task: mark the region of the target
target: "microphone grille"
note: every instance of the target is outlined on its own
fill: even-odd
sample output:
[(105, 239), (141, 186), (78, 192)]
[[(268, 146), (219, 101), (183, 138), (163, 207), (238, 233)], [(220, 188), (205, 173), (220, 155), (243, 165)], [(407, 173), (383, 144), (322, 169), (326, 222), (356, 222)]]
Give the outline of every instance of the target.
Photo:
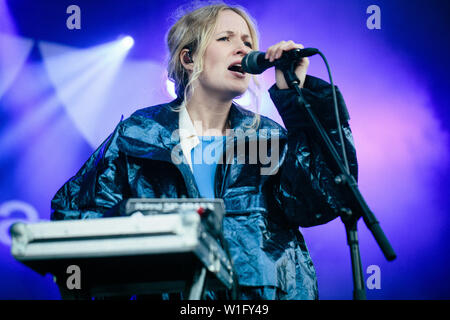
[(244, 57), (242, 61), (242, 67), (245, 72), (252, 74), (259, 74), (262, 72), (259, 66), (258, 65), (258, 57), (260, 56), (261, 52), (257, 51), (253, 51), (244, 56)]

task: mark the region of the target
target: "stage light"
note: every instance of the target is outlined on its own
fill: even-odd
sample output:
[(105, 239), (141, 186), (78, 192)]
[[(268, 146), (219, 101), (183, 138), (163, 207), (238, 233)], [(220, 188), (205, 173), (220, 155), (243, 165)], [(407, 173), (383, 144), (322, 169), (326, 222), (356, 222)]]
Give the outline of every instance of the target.
[(55, 88), (59, 99), (64, 105), (71, 118), (82, 118), (84, 123), (89, 119), (96, 119), (97, 125), (88, 127), (80, 125), (79, 121), (74, 121), (84, 136), (92, 139), (88, 141), (92, 144), (99, 144), (92, 137), (102, 136), (104, 131), (110, 130), (110, 127), (104, 128), (98, 124), (100, 118), (104, 118), (104, 108), (110, 106), (109, 99), (112, 90), (111, 86), (115, 83), (117, 75), (128, 52), (127, 47), (132, 43), (126, 37), (115, 41), (88, 48), (81, 49), (45, 42), (39, 44), (41, 54), (51, 82)]
[(128, 52), (125, 48), (124, 43), (132, 43), (123, 36), (114, 41), (93, 47), (81, 49), (47, 42), (40, 42), (39, 47), (50, 80), (56, 91), (59, 104), (63, 106), (77, 128), (89, 144), (95, 149), (105, 139), (115, 127), (123, 115), (125, 119), (137, 109), (152, 105), (159, 104), (163, 101), (167, 100), (165, 79), (161, 76), (165, 74), (165, 69), (160, 62), (126, 59)]
[(130, 36), (125, 36), (120, 42), (121, 46), (126, 50), (132, 49), (130, 48), (133, 47), (134, 43), (134, 39)]

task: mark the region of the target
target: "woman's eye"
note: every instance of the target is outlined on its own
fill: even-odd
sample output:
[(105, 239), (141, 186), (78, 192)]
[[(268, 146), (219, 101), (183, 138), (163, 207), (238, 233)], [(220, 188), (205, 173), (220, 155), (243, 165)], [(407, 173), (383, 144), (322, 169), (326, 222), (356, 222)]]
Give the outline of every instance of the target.
[[(230, 37), (228, 36), (224, 36), (226, 37), (219, 38), (218, 41), (226, 41), (224, 40), (229, 41), (230, 39)], [(251, 43), (249, 42), (245, 42), (243, 43), (251, 49), (253, 48)]]

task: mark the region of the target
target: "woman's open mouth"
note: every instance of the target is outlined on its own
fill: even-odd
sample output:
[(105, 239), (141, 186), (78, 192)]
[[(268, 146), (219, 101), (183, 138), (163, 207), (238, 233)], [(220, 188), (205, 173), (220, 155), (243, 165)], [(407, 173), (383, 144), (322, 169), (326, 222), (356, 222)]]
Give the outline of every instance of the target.
[(228, 68), (229, 71), (235, 76), (239, 78), (245, 78), (245, 73), (242, 68), (241, 64), (234, 64), (229, 67)]

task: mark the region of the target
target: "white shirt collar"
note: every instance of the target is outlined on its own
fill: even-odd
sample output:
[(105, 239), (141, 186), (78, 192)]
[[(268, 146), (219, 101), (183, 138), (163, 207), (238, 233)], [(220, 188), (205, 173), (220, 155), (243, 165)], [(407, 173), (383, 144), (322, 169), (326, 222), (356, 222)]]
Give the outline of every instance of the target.
[(179, 114), (179, 128), (180, 144), (184, 155), (192, 171), (191, 150), (200, 143), (199, 139), (194, 126), (187, 109), (184, 105), (182, 105)]

